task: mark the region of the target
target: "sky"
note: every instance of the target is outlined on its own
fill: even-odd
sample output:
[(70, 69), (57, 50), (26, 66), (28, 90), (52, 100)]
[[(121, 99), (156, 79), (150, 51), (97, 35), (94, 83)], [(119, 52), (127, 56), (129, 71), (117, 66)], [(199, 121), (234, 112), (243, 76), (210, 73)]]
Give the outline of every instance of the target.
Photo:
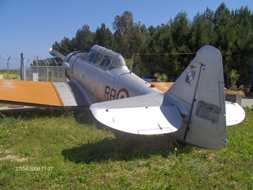
[(188, 14), (188, 18), (191, 22), (198, 12), (203, 13), (207, 7), (215, 11), (223, 1), (230, 10), (240, 9), (240, 8), (247, 5), (253, 11), (253, 0), (174, 0), (98, 0), (94, 1), (88, 0), (0, 0), (0, 69), (5, 69), (7, 64), (4, 54), (10, 58), (10, 69), (19, 68), (20, 62), (17, 55), (23, 53), (28, 66), (37, 55), (41, 59), (50, 58), (49, 49), (55, 41), (60, 42), (65, 37), (72, 39), (76, 34), (77, 30), (81, 28), (86, 23), (94, 33), (99, 26), (103, 23), (113, 32), (112, 24), (116, 15), (121, 15), (125, 11), (129, 11), (133, 13), (134, 23), (139, 21), (147, 27), (151, 26), (157, 26), (162, 24), (166, 24), (169, 20), (174, 18), (179, 12), (184, 11)]

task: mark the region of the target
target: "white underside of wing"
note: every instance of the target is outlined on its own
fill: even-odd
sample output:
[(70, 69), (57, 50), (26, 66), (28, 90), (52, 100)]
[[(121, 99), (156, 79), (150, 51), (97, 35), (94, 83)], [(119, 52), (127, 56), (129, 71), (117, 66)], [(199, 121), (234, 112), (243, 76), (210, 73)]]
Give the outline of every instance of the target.
[[(182, 123), (182, 118), (178, 110), (175, 106), (162, 106), (157, 103), (159, 105), (153, 106), (141, 106), (145, 104), (145, 98), (142, 99), (138, 98), (129, 98), (127, 99), (119, 100), (93, 104), (90, 108), (95, 118), (100, 122), (107, 126), (117, 130), (129, 133), (143, 135), (150, 135), (163, 134), (175, 132), (181, 127)], [(142, 102), (139, 101), (142, 100)]]
[(239, 104), (235, 103), (233, 103), (226, 101), (226, 125), (228, 126), (235, 125), (240, 123), (244, 120), (246, 115), (244, 110)]

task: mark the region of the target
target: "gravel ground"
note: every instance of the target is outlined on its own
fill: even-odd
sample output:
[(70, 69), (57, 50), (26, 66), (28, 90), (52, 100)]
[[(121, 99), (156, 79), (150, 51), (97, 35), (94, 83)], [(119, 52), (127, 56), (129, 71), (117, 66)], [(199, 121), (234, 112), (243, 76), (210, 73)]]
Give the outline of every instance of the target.
[(249, 108), (253, 107), (253, 98), (249, 98), (245, 97), (246, 98), (242, 98), (242, 107), (249, 107)]

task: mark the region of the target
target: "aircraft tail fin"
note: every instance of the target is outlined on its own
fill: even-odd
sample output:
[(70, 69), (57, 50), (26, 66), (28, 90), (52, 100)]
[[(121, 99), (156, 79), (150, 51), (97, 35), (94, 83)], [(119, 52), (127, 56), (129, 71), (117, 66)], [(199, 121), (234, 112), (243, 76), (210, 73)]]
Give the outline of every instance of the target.
[(184, 116), (185, 127), (182, 127), (181, 133), (182, 140), (190, 144), (210, 149), (220, 149), (225, 146), (227, 139), (226, 128), (225, 103), (223, 69), (222, 58), (220, 51), (212, 46), (204, 46), (197, 52), (196, 56), (176, 81), (172, 87), (165, 94), (166, 98), (175, 103), (182, 111), (180, 111)]

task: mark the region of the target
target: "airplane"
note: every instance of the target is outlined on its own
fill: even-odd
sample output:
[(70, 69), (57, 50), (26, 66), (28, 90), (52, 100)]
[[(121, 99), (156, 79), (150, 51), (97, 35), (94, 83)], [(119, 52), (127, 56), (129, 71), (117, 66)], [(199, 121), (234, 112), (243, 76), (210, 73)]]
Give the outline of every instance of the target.
[(245, 112), (241, 106), (235, 103), (225, 101), (222, 56), (219, 50), (211, 46), (204, 46), (198, 50), (195, 57), (178, 78), (173, 85), (170, 83), (149, 83), (140, 78), (129, 70), (122, 55), (99, 45), (93, 45), (89, 52), (84, 53), (76, 51), (71, 53), (66, 56), (55, 50), (50, 48), (50, 52), (63, 60), (63, 66), (70, 82), (40, 82), (9, 80), (0, 80), (0, 101), (6, 103), (15, 103), (15, 104), (57, 107), (65, 107), (80, 106), (89, 107), (96, 120), (108, 127), (127, 133), (138, 135), (160, 135), (165, 134), (179, 142), (207, 149), (218, 150), (224, 148), (227, 143), (227, 135), (226, 126), (235, 125), (243, 121), (245, 117)]

